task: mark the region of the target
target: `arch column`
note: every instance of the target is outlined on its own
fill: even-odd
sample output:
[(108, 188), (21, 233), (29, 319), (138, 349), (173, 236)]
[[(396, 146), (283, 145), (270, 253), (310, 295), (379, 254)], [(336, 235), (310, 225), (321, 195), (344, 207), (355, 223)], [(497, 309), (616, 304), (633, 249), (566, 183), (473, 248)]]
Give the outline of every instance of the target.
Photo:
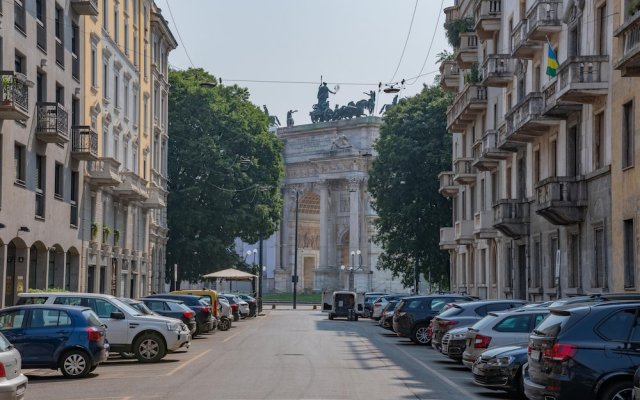
[[(360, 249), (360, 184), (362, 179), (358, 177), (353, 177), (348, 179), (348, 186), (350, 198), (349, 205), (349, 254)], [(348, 262), (352, 262), (350, 258)]]
[(318, 184), (320, 191), (320, 241), (319, 245), (320, 249), (320, 257), (319, 264), (320, 268), (324, 268), (328, 267), (329, 232), (329, 205), (328, 182), (325, 180), (321, 180)]

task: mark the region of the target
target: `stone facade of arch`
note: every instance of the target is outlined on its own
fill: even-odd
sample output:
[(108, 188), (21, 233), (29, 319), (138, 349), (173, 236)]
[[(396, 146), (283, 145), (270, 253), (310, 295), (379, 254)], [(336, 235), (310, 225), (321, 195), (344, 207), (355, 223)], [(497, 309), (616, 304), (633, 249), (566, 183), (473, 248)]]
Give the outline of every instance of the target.
[[(275, 290), (279, 292), (293, 291), (293, 277), (297, 275), (297, 292), (316, 292), (351, 288), (358, 291), (382, 290), (403, 291), (402, 286), (391, 278), (390, 273), (376, 269), (380, 249), (372, 240), (374, 233), (373, 221), (376, 217), (367, 188), (368, 172), (375, 157), (373, 146), (379, 135), (381, 119), (377, 116), (297, 126), (278, 129), (277, 133), (284, 143), (285, 177), (282, 193), (284, 201), (283, 216), (277, 238), (278, 253), (276, 257)], [(298, 220), (297, 241), (296, 236), (296, 215)]]

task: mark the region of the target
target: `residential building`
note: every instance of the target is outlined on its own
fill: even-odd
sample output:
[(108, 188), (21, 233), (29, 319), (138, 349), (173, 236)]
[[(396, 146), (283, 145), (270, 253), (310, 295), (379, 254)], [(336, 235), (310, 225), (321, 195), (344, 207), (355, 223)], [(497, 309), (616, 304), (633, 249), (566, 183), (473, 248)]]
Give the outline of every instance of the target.
[[(89, 128), (98, 134), (98, 158), (87, 166), (82, 218), (84, 226), (83, 249), (85, 254), (86, 274), (81, 281), (81, 289), (90, 292), (108, 293), (120, 296), (139, 297), (164, 288), (164, 255), (167, 235), (166, 220), (166, 168), (167, 123), (168, 53), (177, 46), (167, 24), (152, 0), (100, 0), (97, 15), (86, 19), (83, 33), (85, 57), (83, 83), (86, 90), (82, 109)], [(164, 108), (152, 107), (155, 86)]]
[(88, 161), (96, 155), (95, 136), (81, 127), (85, 122), (81, 109), (84, 99), (80, 66), (84, 57), (81, 33), (84, 28), (84, 15), (87, 11), (86, 2), (43, 0), (28, 1), (18, 0), (10, 3), (4, 1), (0, 7), (0, 23), (3, 27), (0, 39), (0, 84), (2, 88), (0, 106), (0, 272), (0, 306), (14, 305), (17, 293), (33, 289), (61, 288), (68, 290), (79, 290), (82, 270), (82, 223), (79, 210), (84, 194), (84, 171)]
[[(612, 223), (612, 131), (611, 91), (613, 87), (611, 57), (614, 1), (531, 0), (515, 1), (485, 0), (473, 1), (461, 0), (445, 10), (448, 22), (468, 18), (466, 29), (461, 29), (454, 62), (443, 62), (441, 85), (457, 94), (447, 116), (453, 143), (453, 169), (441, 174), (441, 193), (453, 200), (452, 226), (441, 230), (441, 248), (451, 252), (451, 288), (483, 297), (546, 300), (561, 296), (610, 291), (616, 274), (612, 270)], [(554, 53), (560, 66), (555, 68), (549, 55)]]

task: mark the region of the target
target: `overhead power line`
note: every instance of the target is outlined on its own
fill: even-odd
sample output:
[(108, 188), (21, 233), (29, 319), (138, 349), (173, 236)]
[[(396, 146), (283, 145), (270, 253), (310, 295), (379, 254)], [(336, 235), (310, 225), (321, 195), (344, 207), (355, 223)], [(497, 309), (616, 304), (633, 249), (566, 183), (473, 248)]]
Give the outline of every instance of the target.
[(422, 66), (420, 71), (415, 79), (411, 78), (409, 79), (414, 79), (413, 82), (408, 82), (407, 85), (412, 85), (416, 83), (419, 77), (423, 76), (422, 74), (425, 67), (428, 59), (430, 55), (436, 34), (438, 30), (441, 16), (443, 11), (444, 0), (442, 0), (438, 14), (438, 17), (435, 25), (433, 34), (431, 38), (428, 50)]
[(196, 68), (190, 56), (182, 38), (177, 24), (174, 18), (171, 8), (169, 4), (169, 0), (165, 0), (166, 3), (169, 11), (170, 16), (175, 28), (177, 34), (183, 49), (190, 63), (193, 68)]
[(399, 60), (393, 75), (391, 79), (388, 81), (393, 82), (395, 78), (403, 59), (410, 36), (418, 4), (418, 0), (416, 0), (414, 6), (410, 24), (404, 44), (402, 52)]

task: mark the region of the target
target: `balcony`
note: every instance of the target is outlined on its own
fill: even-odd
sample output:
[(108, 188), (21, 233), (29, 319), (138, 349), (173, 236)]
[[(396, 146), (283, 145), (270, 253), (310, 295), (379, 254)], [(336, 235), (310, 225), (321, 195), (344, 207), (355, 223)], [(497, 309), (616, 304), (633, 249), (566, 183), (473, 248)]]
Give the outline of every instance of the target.
[(72, 126), (72, 143), (71, 156), (79, 160), (92, 161), (97, 160), (98, 148), (98, 134), (89, 127), (91, 126)]
[(99, 12), (98, 5), (98, 0), (71, 0), (71, 5), (74, 11), (79, 15), (86, 15), (97, 16)]
[(86, 179), (88, 183), (97, 186), (116, 186), (120, 184), (121, 180), (119, 172), (120, 162), (112, 158), (107, 157), (103, 157), (90, 163), (88, 167), (88, 173)]
[(459, 190), (459, 186), (455, 183), (453, 179), (454, 173), (451, 171), (441, 172), (438, 176), (440, 183), (439, 192), (442, 196), (447, 197), (452, 197), (456, 195)]
[(528, 142), (518, 141), (513, 139), (513, 137), (508, 137), (506, 131), (506, 123), (500, 126), (498, 130), (498, 138), (497, 149), (505, 153), (507, 158), (509, 153), (516, 152), (521, 149), (526, 148)]
[(458, 158), (454, 160), (454, 173), (453, 180), (460, 185), (464, 185), (474, 183), (476, 180), (476, 173), (472, 166), (473, 158)]
[(494, 214), (492, 210), (483, 210), (485, 211), (476, 212), (474, 216), (474, 230), (473, 232), (476, 239), (491, 239), (497, 237), (497, 230), (493, 227), (494, 221)]
[(512, 57), (522, 59), (533, 59), (535, 52), (542, 48), (541, 43), (530, 40), (528, 36), (528, 23), (527, 19), (523, 19), (515, 26), (511, 36), (511, 45)]
[(454, 238), (457, 244), (460, 245), (472, 244), (474, 240), (473, 230), (474, 226), (473, 220), (462, 220), (460, 221), (456, 221), (454, 225)]
[(455, 54), (455, 59), (459, 67), (466, 69), (471, 68), (472, 65), (477, 62), (478, 56), (477, 50), (478, 46), (478, 39), (475, 33), (471, 32), (464, 32), (460, 34), (460, 46)]
[(147, 186), (147, 181), (138, 175), (131, 171), (125, 171), (120, 173), (121, 183), (113, 188), (113, 191), (115, 195), (122, 199), (130, 201), (146, 201), (149, 197)]
[(482, 85), (490, 87), (505, 87), (512, 83), (514, 75), (514, 61), (510, 54), (496, 54), (494, 55), (489, 55), (484, 61), (482, 65), (481, 72), (482, 79), (481, 81)]
[(498, 146), (499, 134), (499, 130), (487, 130), (481, 139), (474, 146), (474, 158), (473, 167), (481, 171), (494, 171), (498, 166), (500, 160), (508, 159), (512, 153), (501, 149)]
[(623, 77), (635, 77), (640, 76), (640, 11), (634, 14), (626, 17), (625, 23), (614, 32), (614, 36), (618, 37), (621, 48), (622, 57), (617, 62), (614, 68), (620, 70)]
[(50, 103), (37, 103), (37, 118), (36, 137), (37, 139), (47, 143), (52, 143), (63, 144), (68, 142), (69, 130), (69, 124), (68, 126), (69, 117), (67, 112), (58, 102), (54, 102)]
[(536, 187), (536, 213), (542, 216), (551, 223), (557, 225), (569, 225), (578, 223), (583, 221), (587, 204), (587, 186), (586, 181), (572, 177), (550, 177), (538, 183)]
[(29, 118), (28, 105), (28, 88), (31, 84), (23, 74), (10, 71), (0, 71), (0, 81), (2, 97), (0, 104), (0, 119), (5, 120), (25, 120)]
[(531, 92), (506, 115), (506, 138), (516, 141), (523, 142), (528, 142), (533, 141), (534, 137), (541, 136), (547, 133), (550, 126), (558, 124), (560, 120), (543, 115), (543, 109), (544, 101), (543, 94), (538, 92)]
[(544, 89), (544, 94), (543, 113), (545, 116), (562, 119), (567, 118), (570, 114), (581, 111), (582, 105), (577, 103), (564, 101), (560, 100), (557, 95), (557, 91), (558, 87), (557, 82), (557, 78), (552, 79)]
[(559, 66), (557, 77), (557, 91), (556, 96), (558, 100), (583, 104), (592, 104), (599, 98), (607, 95), (609, 83), (609, 64), (607, 56), (575, 56), (568, 59)]
[(460, 18), (460, 16), (459, 5), (455, 4), (452, 6), (444, 8), (445, 18), (445, 24), (449, 23)]
[(546, 42), (549, 35), (560, 32), (562, 28), (561, 22), (562, 4), (562, 0), (536, 0), (527, 12), (526, 17), (528, 21), (528, 39), (533, 41)]
[(457, 92), (459, 87), (460, 69), (455, 61), (443, 61), (440, 66), (440, 85), (442, 89), (448, 91)]
[(152, 182), (147, 190), (148, 198), (142, 203), (142, 207), (148, 209), (157, 209), (166, 208), (166, 201), (167, 191), (153, 183)]
[(455, 240), (455, 235), (453, 227), (446, 227), (444, 228), (440, 228), (440, 240), (439, 245), (441, 250), (451, 250), (456, 248), (457, 244)]
[(464, 89), (455, 99), (452, 105), (447, 111), (447, 129), (451, 132), (456, 132), (463, 131), (471, 121), (475, 120), (477, 115), (485, 111), (487, 104), (487, 91), (486, 87), (479, 85), (467, 85)]
[(498, 201), (493, 205), (494, 219), (494, 227), (507, 236), (516, 239), (529, 234), (530, 213), (529, 208), (529, 203), (525, 200), (502, 199)]
[(474, 29), (478, 37), (482, 40), (491, 39), (494, 33), (500, 30), (501, 26), (500, 22), (501, 20), (501, 0), (481, 0), (476, 2), (474, 13), (476, 22)]

